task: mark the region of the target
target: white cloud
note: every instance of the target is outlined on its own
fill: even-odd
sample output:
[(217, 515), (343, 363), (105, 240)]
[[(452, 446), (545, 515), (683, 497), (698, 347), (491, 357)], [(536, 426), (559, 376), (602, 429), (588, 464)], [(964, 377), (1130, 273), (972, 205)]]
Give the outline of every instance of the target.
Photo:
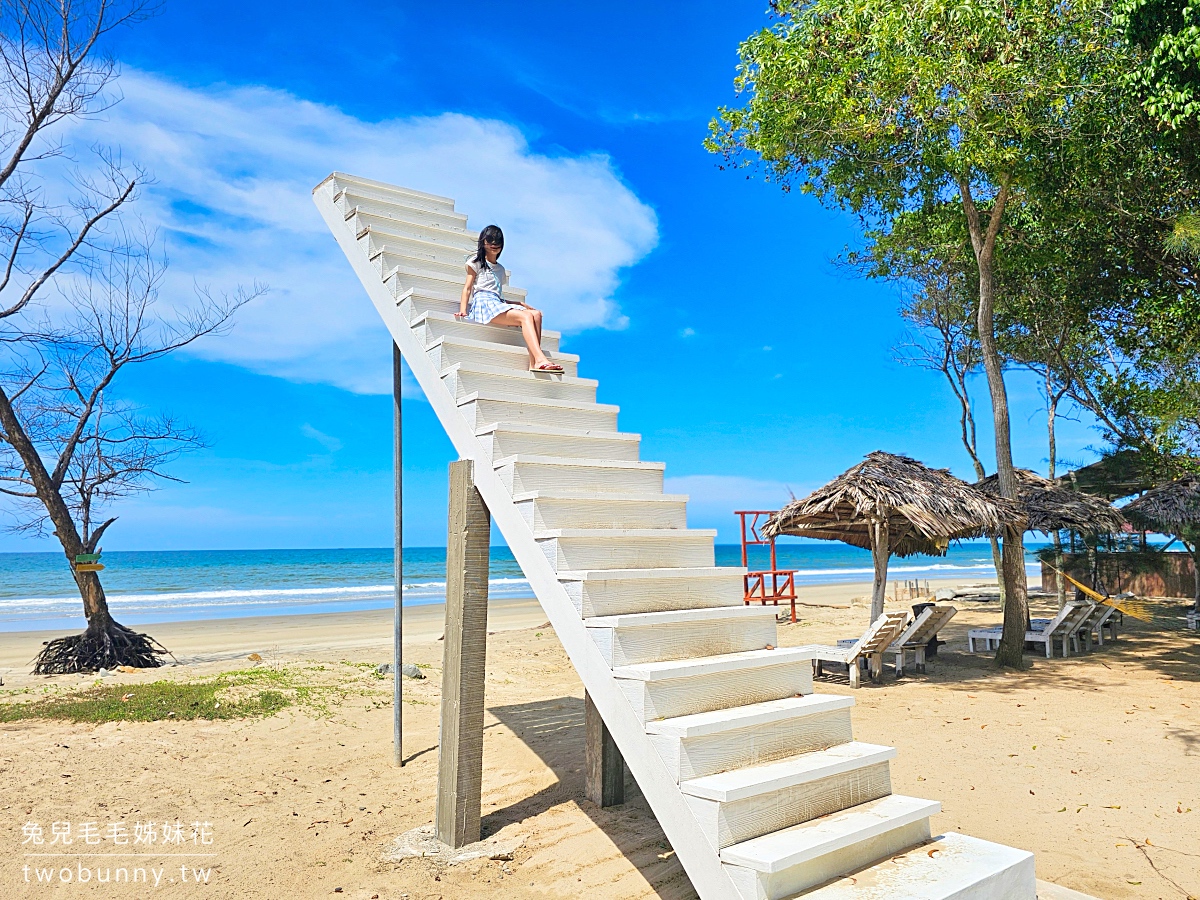
[(189, 88), (140, 71), (126, 70), (119, 83), (124, 97), (103, 119), (77, 124), (71, 140), (119, 146), (126, 157), (148, 167), (155, 180), (140, 205), (145, 218), (162, 227), (172, 263), (164, 293), (190, 298), (195, 281), (220, 290), (262, 281), (272, 289), (241, 312), (232, 334), (196, 345), (195, 354), (293, 380), (329, 383), (359, 392), (390, 392), (390, 363), (387, 334), (312, 203), (311, 190), (329, 171), (340, 170), (455, 198), (474, 229), (493, 221), (503, 226), (507, 237), (505, 259), (534, 304), (546, 309), (548, 327), (564, 330), (624, 326), (627, 321), (611, 298), (623, 267), (634, 264), (657, 244), (656, 214), (622, 182), (607, 155), (551, 156), (533, 152), (520, 130), (507, 123), (455, 114), (368, 122), (281, 91), (260, 87)]
[(343, 445), (342, 441), (335, 437), (320, 431), (309, 424), (306, 423), (301, 426), (300, 431), (304, 436), (316, 441), (322, 445), (328, 452), (335, 452), (342, 449)]

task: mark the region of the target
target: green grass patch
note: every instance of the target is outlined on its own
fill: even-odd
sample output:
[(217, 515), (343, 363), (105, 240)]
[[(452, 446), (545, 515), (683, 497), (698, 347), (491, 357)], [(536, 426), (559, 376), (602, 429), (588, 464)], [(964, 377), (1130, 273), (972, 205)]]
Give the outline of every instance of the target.
[(296, 703), (312, 703), (315, 689), (298, 682), (296, 676), (286, 671), (264, 668), (224, 674), (199, 681), (160, 681), (147, 684), (97, 686), (87, 690), (30, 702), (0, 703), (0, 723), (34, 719), (48, 719), (84, 722), (219, 720), (269, 716)]

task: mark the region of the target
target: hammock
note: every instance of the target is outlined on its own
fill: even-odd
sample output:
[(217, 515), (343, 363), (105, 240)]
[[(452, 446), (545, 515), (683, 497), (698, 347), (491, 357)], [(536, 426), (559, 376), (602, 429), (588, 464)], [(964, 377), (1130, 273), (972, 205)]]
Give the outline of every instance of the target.
[(1102, 594), (1078, 581), (1063, 571), (1047, 563), (1052, 570), (1056, 572), (1077, 588), (1081, 592), (1095, 601), (1115, 608), (1123, 614), (1145, 622), (1150, 622), (1154, 619), (1148, 603), (1145, 599), (1135, 597), (1113, 598), (1106, 594)]

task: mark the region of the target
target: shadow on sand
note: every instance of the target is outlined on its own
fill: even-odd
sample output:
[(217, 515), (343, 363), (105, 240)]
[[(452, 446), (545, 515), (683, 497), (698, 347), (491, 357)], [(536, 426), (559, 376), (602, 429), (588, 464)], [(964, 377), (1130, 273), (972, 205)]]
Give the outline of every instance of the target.
[(602, 808), (585, 798), (584, 762), (584, 703), (575, 697), (560, 697), (532, 703), (488, 707), (488, 711), (497, 718), (542, 759), (558, 779), (556, 783), (518, 802), (485, 815), (482, 822), (484, 836), (495, 833), (507, 825), (533, 817), (565, 802), (573, 802), (585, 812), (641, 874), (662, 900), (692, 900), (696, 893), (633, 778), (626, 775), (626, 802), (618, 807)]

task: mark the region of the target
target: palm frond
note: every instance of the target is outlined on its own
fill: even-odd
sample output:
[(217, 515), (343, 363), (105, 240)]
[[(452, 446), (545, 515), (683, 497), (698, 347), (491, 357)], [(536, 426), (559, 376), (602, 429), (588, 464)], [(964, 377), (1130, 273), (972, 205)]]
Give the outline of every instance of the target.
[(1200, 257), (1200, 214), (1190, 213), (1181, 215), (1176, 220), (1172, 231), (1164, 240), (1164, 246), (1169, 252), (1183, 256)]

